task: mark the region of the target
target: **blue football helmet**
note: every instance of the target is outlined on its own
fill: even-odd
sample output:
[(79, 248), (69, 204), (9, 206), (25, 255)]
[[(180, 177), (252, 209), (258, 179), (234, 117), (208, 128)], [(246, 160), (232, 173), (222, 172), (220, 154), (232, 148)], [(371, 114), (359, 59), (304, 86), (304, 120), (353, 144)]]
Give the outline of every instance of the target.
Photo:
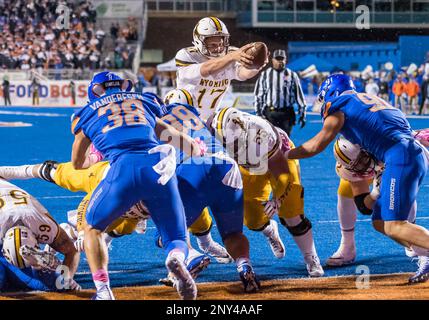
[(107, 90), (115, 89), (118, 91), (131, 91), (133, 87), (132, 81), (128, 79), (123, 79), (115, 73), (108, 71), (105, 71), (95, 74), (88, 87), (88, 98), (90, 102), (100, 97), (105, 94)]
[(343, 92), (352, 90), (352, 92), (356, 90), (355, 86), (352, 80), (348, 75), (342, 74), (333, 74), (328, 77), (321, 85), (318, 92), (316, 100), (312, 108), (320, 108), (322, 119), (325, 110), (326, 104), (342, 94)]

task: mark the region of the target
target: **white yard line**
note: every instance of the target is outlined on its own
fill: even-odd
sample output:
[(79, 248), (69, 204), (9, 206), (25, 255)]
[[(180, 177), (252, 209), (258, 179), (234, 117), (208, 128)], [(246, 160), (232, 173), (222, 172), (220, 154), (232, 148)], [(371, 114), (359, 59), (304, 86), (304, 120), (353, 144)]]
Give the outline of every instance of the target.
[(0, 111), (0, 114), (9, 115), (17, 115), (32, 116), (36, 116), (55, 117), (66, 117), (70, 116), (66, 114), (50, 113), (31, 112), (12, 111)]

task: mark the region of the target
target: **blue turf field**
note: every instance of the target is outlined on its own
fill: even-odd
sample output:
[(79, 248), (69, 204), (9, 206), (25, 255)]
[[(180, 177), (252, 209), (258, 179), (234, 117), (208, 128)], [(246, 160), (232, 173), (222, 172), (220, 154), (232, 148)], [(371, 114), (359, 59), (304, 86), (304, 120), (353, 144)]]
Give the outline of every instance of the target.
[[(17, 165), (29, 163), (37, 163), (50, 159), (62, 162), (69, 161), (72, 141), (70, 130), (70, 117), (73, 109), (31, 108), (0, 108), (0, 121), (20, 121), (33, 124), (28, 127), (0, 128), (0, 165)], [(330, 147), (321, 154), (314, 158), (301, 161), (302, 178), (305, 189), (305, 203), (306, 213), (312, 222), (316, 245), (320, 257), (323, 262), (336, 250), (340, 240), (340, 231), (338, 226), (336, 210), (336, 192), (338, 180), (334, 170), (334, 158)], [(157, 284), (157, 280), (165, 275), (164, 252), (154, 246), (153, 239), (154, 230), (152, 222), (149, 222), (149, 228), (145, 236), (136, 234), (113, 241), (110, 264), (112, 286), (124, 286)], [(415, 271), (416, 267), (404, 254), (404, 250), (397, 244), (372, 230), (369, 220), (364, 216), (359, 216), (356, 229), (358, 253), (356, 265), (343, 268), (326, 270), (326, 276), (355, 274), (356, 266), (362, 264), (367, 265), (373, 274)], [(251, 254), (254, 266), (261, 279), (275, 279), (293, 277), (306, 277), (307, 275), (300, 253), (293, 240), (285, 228), (280, 227), (280, 233), (286, 245), (286, 257), (281, 260), (274, 259), (268, 244), (259, 233), (246, 231), (251, 243)], [(80, 201), (82, 194), (74, 194), (47, 182), (33, 180), (15, 182), (38, 198), (59, 222), (66, 222), (66, 212), (75, 208)], [(200, 275), (199, 282), (220, 281), (237, 281), (238, 277), (234, 265), (221, 265), (214, 262)], [(309, 115), (307, 126), (303, 129), (295, 128), (291, 136), (297, 146), (320, 130), (321, 122), (319, 116)], [(418, 197), (418, 223), (429, 228), (429, 179), (427, 177)], [(83, 258), (77, 279), (83, 287), (92, 287), (87, 265)], [(429, 127), (429, 119), (409, 119), (414, 129)], [(219, 241), (216, 227), (212, 234)]]

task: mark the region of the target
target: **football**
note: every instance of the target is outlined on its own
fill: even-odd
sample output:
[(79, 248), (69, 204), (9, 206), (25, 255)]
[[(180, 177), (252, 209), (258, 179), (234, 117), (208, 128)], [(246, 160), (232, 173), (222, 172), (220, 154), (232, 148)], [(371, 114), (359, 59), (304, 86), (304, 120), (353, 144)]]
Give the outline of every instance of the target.
[(257, 69), (261, 68), (264, 64), (268, 57), (268, 49), (265, 43), (261, 42), (256, 42), (252, 44), (254, 45), (253, 46), (246, 50), (246, 53), (254, 57), (253, 64), (250, 69)]

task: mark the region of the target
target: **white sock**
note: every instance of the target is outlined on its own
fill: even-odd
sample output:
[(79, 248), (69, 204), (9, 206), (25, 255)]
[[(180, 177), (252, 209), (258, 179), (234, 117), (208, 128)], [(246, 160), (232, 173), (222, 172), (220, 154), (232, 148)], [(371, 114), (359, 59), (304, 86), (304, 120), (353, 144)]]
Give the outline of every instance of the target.
[(96, 287), (97, 291), (101, 289), (105, 286), (106, 286), (106, 285), (110, 287), (110, 281), (108, 280), (107, 282), (94, 280), (94, 283)]
[(429, 255), (429, 250), (415, 245), (411, 245), (411, 249), (419, 256), (424, 256), (428, 257)]
[(169, 252), (168, 257), (176, 258), (178, 261), (183, 262), (185, 261), (185, 256), (184, 252), (181, 251), (176, 249), (174, 249)]
[(266, 237), (270, 237), (273, 231), (272, 222), (271, 224), (272, 219), (271, 221), (270, 219), (270, 224), (266, 225), (268, 226), (266, 227), (262, 230), (262, 232)]
[(357, 216), (357, 212), (356, 214), (357, 209), (353, 199), (348, 198), (338, 195), (337, 206), (337, 212), (340, 224), (341, 231), (342, 237), (341, 242), (344, 246), (351, 247), (355, 247), (355, 243), (354, 230), (356, 222)]
[(208, 234), (196, 236), (199, 247), (203, 250), (203, 248), (207, 248), (213, 241), (211, 234), (211, 232), (206, 233)]
[(197, 256), (199, 256), (203, 254), (201, 253), (195, 249), (193, 248), (189, 248), (188, 255), (186, 259), (188, 261), (193, 258)]
[(12, 180), (13, 179), (18, 179), (22, 180), (34, 178), (33, 172), (32, 172), (35, 165), (22, 165), (20, 166), (16, 166), (4, 167), (1, 169), (6, 170), (7, 170), (4, 178)]
[(238, 268), (244, 264), (248, 264), (251, 265), (250, 260), (249, 258), (241, 257), (240, 257), (235, 260), (235, 261), (237, 268)]
[(56, 168), (52, 168), (50, 171), (50, 173), (49, 173), (52, 180), (56, 179), (55, 178)]
[[(298, 246), (301, 252), (304, 257), (311, 256), (317, 256), (317, 254), (316, 250), (312, 233), (312, 229), (309, 229), (305, 234), (298, 236), (293, 236), (293, 238), (295, 242)], [(302, 222), (302, 218), (299, 216), (291, 218), (289, 218), (285, 219), (287, 226), (292, 227), (296, 226)]]

